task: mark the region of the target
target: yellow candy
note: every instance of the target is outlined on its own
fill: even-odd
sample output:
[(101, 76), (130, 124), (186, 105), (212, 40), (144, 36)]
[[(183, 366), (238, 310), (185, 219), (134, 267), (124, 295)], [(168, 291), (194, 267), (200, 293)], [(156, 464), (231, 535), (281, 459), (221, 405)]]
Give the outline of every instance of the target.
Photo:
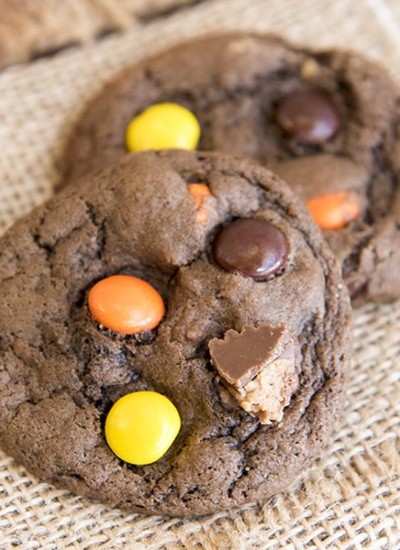
[(126, 132), (126, 144), (128, 151), (134, 152), (136, 151), (170, 149), (182, 149), (191, 150), (196, 148), (200, 137), (200, 126), (198, 121), (194, 115), (187, 109), (180, 105), (172, 103), (161, 103), (150, 106), (146, 109), (129, 123)]
[(167, 451), (175, 439), (180, 429), (181, 423), (179, 414), (176, 408), (168, 398), (156, 392), (150, 391), (138, 391), (124, 396), (114, 403), (106, 419), (105, 428), (105, 434), (107, 442), (111, 449), (119, 458), (128, 463), (136, 465), (150, 464), (160, 459)]

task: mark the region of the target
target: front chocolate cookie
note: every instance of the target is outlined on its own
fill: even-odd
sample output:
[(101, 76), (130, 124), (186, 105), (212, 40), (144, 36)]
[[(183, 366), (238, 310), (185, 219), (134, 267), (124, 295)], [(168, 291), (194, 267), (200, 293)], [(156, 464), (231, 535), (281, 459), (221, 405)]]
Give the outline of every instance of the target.
[(343, 274), (354, 301), (388, 301), (400, 296), (400, 279), (397, 275), (397, 266), (400, 260), (399, 123), (400, 92), (383, 70), (356, 54), (338, 50), (320, 52), (294, 47), (277, 38), (251, 35), (229, 35), (198, 40), (175, 48), (127, 70), (104, 90), (91, 104), (76, 129), (66, 152), (66, 181), (103, 166), (129, 151), (145, 149), (174, 148), (215, 150), (252, 157), (277, 172), (301, 195), (342, 264)]
[(104, 171), (66, 189), (18, 223), (0, 241), (0, 352), (0, 443), (6, 451), (42, 479), (134, 511), (175, 515), (202, 514), (262, 499), (282, 489), (317, 456), (329, 437), (342, 406), (345, 372), (349, 357), (350, 305), (335, 259), (294, 194), (271, 172), (250, 162), (212, 153), (166, 152), (132, 154)]

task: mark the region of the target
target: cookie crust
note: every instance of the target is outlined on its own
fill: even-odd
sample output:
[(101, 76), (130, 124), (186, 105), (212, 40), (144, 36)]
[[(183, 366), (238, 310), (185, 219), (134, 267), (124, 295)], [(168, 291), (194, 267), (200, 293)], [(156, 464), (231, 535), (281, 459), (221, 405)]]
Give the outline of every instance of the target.
[[(321, 452), (335, 424), (343, 404), (346, 367), (349, 360), (350, 305), (336, 261), (298, 199), (274, 174), (252, 162), (216, 153), (164, 152), (130, 155), (96, 175), (68, 187), (9, 230), (0, 241), (0, 352), (0, 442), (3, 448), (39, 478), (132, 511), (182, 516), (203, 514), (263, 499), (285, 487)], [(264, 322), (287, 324), (298, 339), (301, 353), (298, 363), (299, 386), (280, 422), (266, 427), (226, 397), (226, 393), (210, 361), (208, 341), (229, 331)], [(106, 414), (115, 400), (129, 392), (147, 389), (157, 391), (169, 397), (178, 409), (182, 420), (181, 432), (167, 454), (155, 464), (139, 467), (125, 464), (114, 455), (105, 442), (103, 426)], [(209, 247), (217, 229), (236, 217), (266, 218), (285, 234), (291, 250), (284, 272), (262, 282), (220, 269), (212, 260)], [(155, 331), (134, 336), (117, 335), (98, 326), (87, 310), (87, 290), (101, 278), (116, 273), (134, 274), (150, 282), (163, 296), (168, 313)], [(211, 191), (206, 223), (198, 223), (195, 204), (187, 189), (187, 182), (205, 182)]]

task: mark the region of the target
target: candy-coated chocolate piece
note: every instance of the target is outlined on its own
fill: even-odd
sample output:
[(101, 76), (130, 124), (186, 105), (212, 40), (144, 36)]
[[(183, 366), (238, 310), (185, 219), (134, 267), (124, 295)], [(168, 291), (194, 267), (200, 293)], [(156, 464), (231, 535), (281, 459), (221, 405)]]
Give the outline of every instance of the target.
[(323, 143), (335, 136), (339, 129), (340, 125), (340, 119), (338, 111), (332, 101), (327, 97), (318, 92), (304, 91), (297, 91), (283, 98), (276, 108), (276, 119), (281, 128), (290, 136), (300, 143), (309, 144), (318, 144)]
[(203, 203), (204, 199), (204, 197), (212, 195), (207, 185), (199, 183), (189, 183), (188, 185), (188, 189), (190, 193), (193, 197), (196, 203), (196, 206), (201, 207)]
[(197, 211), (197, 221), (200, 223), (205, 223), (208, 217), (206, 212), (203, 207), (204, 198), (211, 195), (211, 193), (207, 185), (199, 183), (189, 183), (188, 186), (189, 193), (191, 194), (195, 202)]
[(159, 393), (151, 391), (140, 391), (127, 394), (114, 403), (106, 419), (105, 428), (105, 435), (107, 442), (111, 449), (119, 458), (128, 463), (136, 465), (144, 465), (153, 463), (160, 459), (168, 450), (177, 436), (181, 426), (180, 416), (174, 404), (166, 397)]
[(171, 149), (182, 149), (191, 150), (196, 148), (200, 137), (200, 126), (198, 121), (191, 111), (180, 105), (172, 103), (161, 103), (150, 106), (146, 109), (129, 123), (126, 132), (126, 144), (128, 151), (134, 152), (137, 151)]
[(283, 268), (288, 256), (288, 243), (283, 233), (268, 221), (260, 219), (251, 219), (243, 218), (233, 222), (221, 230), (214, 241), (212, 249), (214, 260), (221, 267), (230, 272), (238, 272), (255, 280), (260, 281), (266, 280)]
[(96, 320), (107, 328), (121, 333), (130, 334), (153, 329), (160, 323), (165, 311), (163, 300), (158, 292), (147, 282), (139, 278), (127, 275), (115, 275), (104, 279), (95, 284), (89, 292), (88, 305), (91, 313)]
[(361, 213), (360, 203), (356, 196), (352, 193), (342, 192), (337, 193), (321, 195), (314, 197), (306, 202), (308, 208), (316, 224), (323, 230), (337, 230), (342, 228), (359, 217)]

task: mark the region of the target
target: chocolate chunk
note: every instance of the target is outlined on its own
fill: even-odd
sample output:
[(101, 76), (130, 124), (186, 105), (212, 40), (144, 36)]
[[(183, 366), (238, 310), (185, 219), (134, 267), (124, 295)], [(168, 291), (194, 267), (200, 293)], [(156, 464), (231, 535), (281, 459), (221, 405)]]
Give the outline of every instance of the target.
[(296, 370), (296, 347), (295, 340), (285, 325), (277, 325), (263, 324), (257, 327), (247, 326), (239, 333), (231, 329), (226, 332), (223, 339), (213, 339), (208, 343), (212, 362), (229, 390), (244, 410), (258, 417), (261, 423), (266, 424), (282, 420), (284, 408), (289, 404), (291, 397), (298, 387), (298, 376)]
[(326, 142), (334, 136), (339, 129), (340, 123), (339, 115), (335, 106), (330, 99), (319, 93), (307, 91), (298, 91), (287, 96), (281, 100), (276, 109), (276, 120), (280, 127), (290, 136), (300, 143), (311, 144), (318, 144)]
[(230, 272), (238, 272), (257, 281), (265, 281), (283, 268), (288, 256), (288, 243), (282, 232), (266, 220), (258, 219), (238, 219), (227, 226), (219, 233), (214, 241), (212, 251), (215, 262), (222, 268)]
[(356, 193), (361, 196), (366, 188), (369, 180), (369, 174), (367, 168), (347, 158), (326, 154), (319, 154), (317, 155), (307, 156), (274, 163), (270, 163), (269, 167), (286, 181), (292, 188), (292, 189), (304, 199), (308, 199), (320, 195), (322, 190), (325, 193), (335, 193), (341, 191), (351, 191)]

